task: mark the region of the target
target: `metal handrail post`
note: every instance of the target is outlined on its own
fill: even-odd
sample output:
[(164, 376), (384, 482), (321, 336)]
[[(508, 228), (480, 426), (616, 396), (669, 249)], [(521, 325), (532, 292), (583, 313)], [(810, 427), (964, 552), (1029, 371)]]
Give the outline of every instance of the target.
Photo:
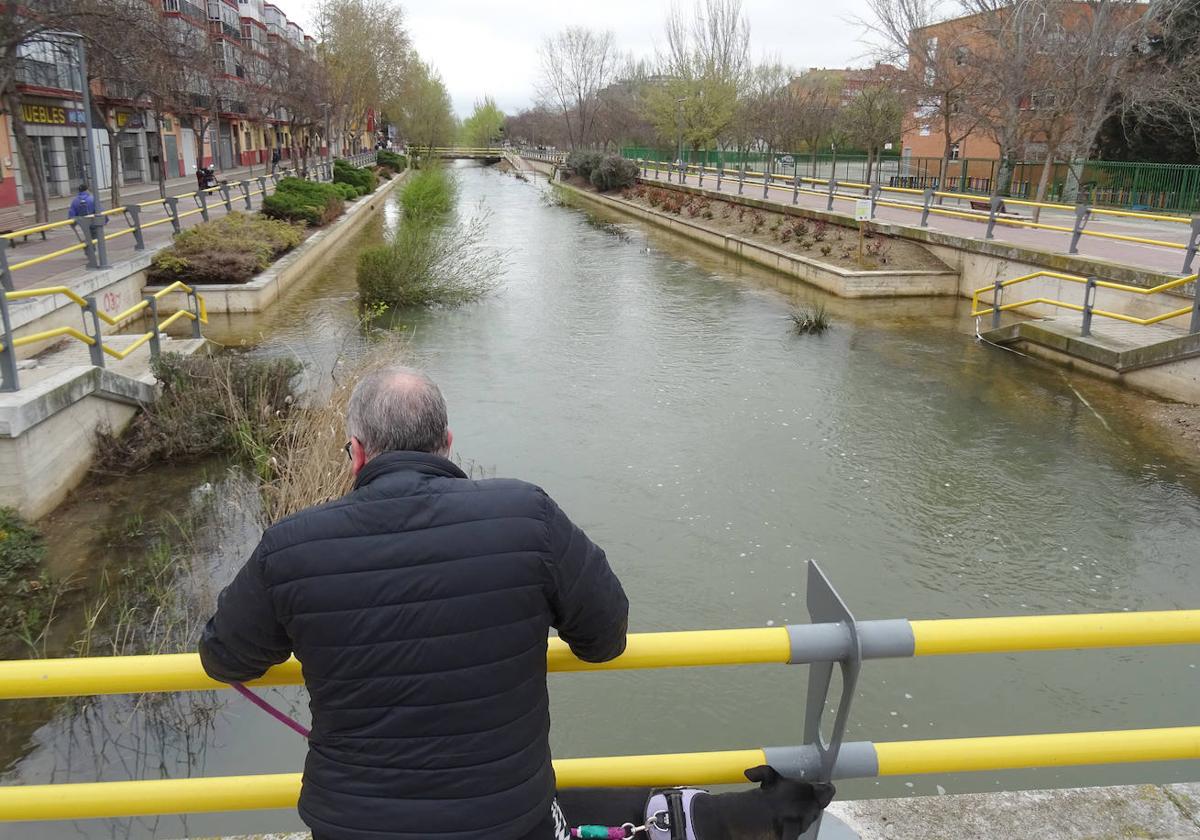
[(245, 208), (248, 210), (252, 209), (250, 193), (250, 187), (251, 183), (249, 179), (246, 179), (239, 182), (242, 190)]
[(934, 188), (925, 188), (923, 195), (923, 199), (922, 214), (920, 224), (921, 227), (927, 227), (930, 213), (930, 209), (934, 199)]
[(171, 220), (173, 228), (173, 232), (177, 234), (181, 232), (181, 227), (177, 205), (179, 200), (173, 196), (169, 196), (163, 199), (164, 206)]
[(770, 164), (768, 163), (763, 174), (763, 199), (766, 200), (769, 196), (769, 188), (771, 179), (770, 170)]
[(723, 161), (719, 161), (717, 171), (717, 184), (716, 188), (718, 192), (721, 190), (722, 181), (723, 177), (723, 170), (724, 166)]
[(260, 207), (267, 194), (266, 178), (263, 176), (257, 176), (256, 180), (257, 180), (261, 193), (260, 202)]
[(85, 226), (79, 217), (72, 219), (72, 227), (77, 237), (84, 247), (86, 267), (95, 269), (99, 267), (96, 256), (95, 247), (90, 235), (90, 226)]
[(655, 181), (661, 180), (661, 163), (656, 154), (655, 165)]
[(680, 157), (679, 164), (679, 182), (682, 186), (686, 184), (687, 168), (686, 162)]
[(874, 220), (876, 213), (877, 205), (881, 189), (880, 184), (875, 184), (869, 189), (870, 209), (870, 218)]
[(123, 208), (124, 213), (128, 224), (133, 229), (135, 242), (135, 250), (140, 251), (145, 249), (145, 245), (140, 218), (140, 212), (141, 208), (135, 204), (130, 204)]
[(1200, 281), (1193, 282), (1193, 303), (1190, 323), (1189, 332), (1193, 334), (1200, 333)]
[(221, 183), (219, 190), (220, 194), (222, 195), (227, 212), (232, 212), (233, 209), (232, 204), (231, 193), (228, 182), (226, 181)]
[(1087, 337), (1091, 335), (1091, 328), (1097, 288), (1097, 278), (1094, 276), (1088, 276), (1085, 288), (1085, 295), (1081, 331), (1081, 336)]
[(1080, 241), (1086, 224), (1090, 216), (1091, 209), (1088, 205), (1080, 203), (1075, 209), (1075, 222), (1072, 233), (1072, 237), (1069, 249), (1069, 254), (1077, 254)]
[(645, 180), (648, 176), (648, 163), (646, 159), (643, 158), (638, 160), (641, 164), (642, 172), (642, 176)]
[(193, 338), (198, 339), (203, 338), (202, 329), (200, 304), (197, 292), (193, 289), (188, 295), (191, 305), (192, 312), (195, 317), (192, 321), (192, 326)]
[(19, 384), (17, 362), (13, 339), (9, 309), (7, 297), (4, 293), (0, 292), (0, 340), (0, 392), (14, 392), (19, 390)]
[(206, 222), (209, 221), (209, 215), (207, 199), (207, 194), (202, 190), (198, 190), (196, 194), (196, 199), (200, 207), (202, 219)]
[(742, 195), (744, 187), (746, 170), (744, 158), (741, 162), (739, 170), (738, 187), (738, 195)]
[(674, 163), (667, 163), (667, 179), (668, 183), (672, 183), (673, 179)]
[(792, 201), (793, 205), (798, 204), (799, 191), (800, 187), (800, 180), (799, 169), (797, 166), (793, 179), (793, 190)]
[(828, 183), (827, 211), (832, 211), (837, 187), (837, 179), (831, 174)]
[(149, 342), (152, 359), (157, 359), (161, 351), (158, 311), (158, 299), (152, 295), (144, 295), (143, 298), (148, 304), (150, 321), (150, 330), (152, 334)]
[(10, 241), (8, 237), (0, 236), (0, 291), (6, 290), (12, 292), (15, 288), (13, 284), (11, 271), (8, 266), (7, 253)]
[(1187, 274), (1191, 273), (1193, 263), (1197, 250), (1198, 243), (1200, 243), (1200, 215), (1192, 219), (1190, 235), (1186, 252), (1182, 273)]
[(994, 284), (992, 306), (992, 328), (995, 329), (1000, 326), (1001, 312), (1001, 300), (1004, 286), (1002, 280), (997, 279)]
[(705, 164), (702, 162), (700, 165), (698, 179), (698, 186), (702, 188), (705, 168)]
[(989, 202), (989, 213), (986, 233), (985, 238), (989, 240), (994, 238), (994, 230), (999, 209), (1003, 199), (998, 196), (993, 196)]
[(97, 268), (108, 268), (106, 240), (104, 233), (104, 228), (107, 222), (108, 217), (98, 213), (92, 215), (90, 219), (89, 226), (90, 231), (95, 240)]
[(94, 296), (88, 296), (84, 298), (86, 302), (85, 311), (90, 317), (94, 343), (89, 346), (89, 350), (92, 364), (101, 368), (105, 367), (101, 327), (96, 300)]

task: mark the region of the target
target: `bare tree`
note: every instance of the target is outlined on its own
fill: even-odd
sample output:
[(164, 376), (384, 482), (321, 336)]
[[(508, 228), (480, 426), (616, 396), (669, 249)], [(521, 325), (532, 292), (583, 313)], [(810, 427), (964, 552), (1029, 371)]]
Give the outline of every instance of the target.
[(565, 122), (569, 145), (572, 149), (587, 146), (593, 139), (601, 107), (599, 93), (614, 81), (619, 59), (612, 32), (598, 32), (577, 26), (571, 26), (545, 39), (539, 51), (541, 66), (537, 89), (542, 104), (559, 112)]
[(839, 123), (849, 140), (867, 150), (866, 182), (872, 183), (872, 167), (878, 163), (879, 156), (885, 144), (899, 138), (903, 113), (903, 104), (894, 80), (884, 74), (878, 74), (864, 85), (839, 113)]

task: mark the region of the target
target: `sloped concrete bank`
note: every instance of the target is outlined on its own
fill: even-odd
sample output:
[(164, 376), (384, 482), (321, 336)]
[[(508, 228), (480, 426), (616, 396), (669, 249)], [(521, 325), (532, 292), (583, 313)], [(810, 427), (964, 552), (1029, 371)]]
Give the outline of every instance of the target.
[(839, 296), (848, 298), (953, 296), (958, 294), (959, 278), (954, 271), (906, 270), (849, 270), (734, 235), (724, 233), (694, 221), (684, 219), (610, 195), (593, 193), (560, 181), (559, 186), (583, 202), (622, 212), (780, 272)]

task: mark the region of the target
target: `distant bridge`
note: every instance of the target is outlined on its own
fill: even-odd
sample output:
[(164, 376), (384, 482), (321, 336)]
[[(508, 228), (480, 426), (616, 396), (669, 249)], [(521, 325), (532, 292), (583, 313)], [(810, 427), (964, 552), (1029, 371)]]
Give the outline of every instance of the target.
[(430, 148), (412, 147), (410, 152), (419, 156), (430, 156), (445, 159), (470, 159), (499, 161), (504, 158), (508, 150), (502, 147), (434, 147)]

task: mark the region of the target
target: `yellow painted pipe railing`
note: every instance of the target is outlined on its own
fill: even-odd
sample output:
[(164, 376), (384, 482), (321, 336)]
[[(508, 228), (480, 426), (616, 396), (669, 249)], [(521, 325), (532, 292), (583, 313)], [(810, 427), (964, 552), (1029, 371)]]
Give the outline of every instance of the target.
[[(1200, 644), (1200, 610), (903, 621), (911, 635), (911, 648), (905, 655), (926, 656), (1120, 647)], [(219, 689), (229, 687), (206, 676), (196, 654), (161, 655), (0, 661), (0, 700), (10, 699)], [(550, 638), (546, 663), (550, 672), (568, 672), (789, 663), (805, 660), (805, 631), (814, 625), (630, 634), (625, 654), (607, 663), (593, 664), (576, 659), (562, 640)], [(299, 662), (293, 658), (274, 668), (251, 685), (270, 686), (299, 684), (303, 681)], [(860, 622), (865, 636), (876, 622)]]
[[(1069, 766), (1200, 759), (1200, 728), (1196, 727), (1027, 735), (844, 745), (842, 754), (855, 747), (871, 751), (875, 758), (875, 776), (902, 776)], [(63, 820), (292, 808), (297, 804), (302, 777), (298, 773), (203, 778), (0, 787), (0, 821)], [(559, 788), (592, 786), (661, 787), (681, 785), (701, 786), (745, 783), (744, 770), (770, 762), (763, 748), (714, 752), (565, 759), (553, 761)], [(840, 760), (833, 773), (834, 779), (867, 775), (860, 767), (842, 769)]]

